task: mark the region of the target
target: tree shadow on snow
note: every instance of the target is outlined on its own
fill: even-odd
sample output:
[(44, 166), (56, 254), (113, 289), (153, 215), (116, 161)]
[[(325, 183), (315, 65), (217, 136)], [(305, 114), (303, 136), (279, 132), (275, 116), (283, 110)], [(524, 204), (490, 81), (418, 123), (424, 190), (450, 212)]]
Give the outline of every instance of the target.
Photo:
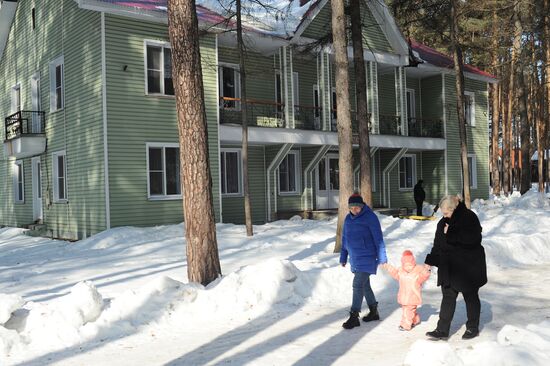
[[(216, 361), (212, 365), (219, 366), (227, 364), (239, 364), (252, 363), (264, 356), (288, 345), (298, 345), (306, 342), (307, 336), (318, 330), (328, 327), (335, 330), (331, 331), (332, 335), (321, 344), (313, 349), (295, 364), (303, 366), (310, 365), (329, 365), (346, 353), (365, 336), (383, 322), (362, 323), (362, 326), (351, 330), (343, 330), (341, 325), (347, 318), (347, 308), (341, 308), (308, 322), (299, 325), (291, 329), (273, 329), (277, 334), (250, 345), (245, 349), (217, 360), (219, 357), (253, 338), (257, 334), (267, 331), (275, 323), (280, 322), (301, 311), (301, 306), (297, 306), (295, 309), (284, 311), (277, 316), (261, 316), (237, 328), (233, 329), (165, 364), (165, 366), (180, 366), (203, 365)], [(382, 319), (400, 307), (394, 300), (389, 303), (380, 301)], [(384, 299), (395, 296), (392, 287), (387, 287), (376, 293), (377, 298)], [(275, 313), (274, 309), (265, 313), (270, 314)], [(313, 283), (309, 288), (313, 289), (315, 287)], [(305, 310), (303, 316), (308, 316)], [(367, 306), (363, 303), (363, 309)], [(318, 355), (322, 353), (322, 359)], [(387, 292), (392, 291), (391, 295)], [(346, 337), (341, 336), (345, 333)]]

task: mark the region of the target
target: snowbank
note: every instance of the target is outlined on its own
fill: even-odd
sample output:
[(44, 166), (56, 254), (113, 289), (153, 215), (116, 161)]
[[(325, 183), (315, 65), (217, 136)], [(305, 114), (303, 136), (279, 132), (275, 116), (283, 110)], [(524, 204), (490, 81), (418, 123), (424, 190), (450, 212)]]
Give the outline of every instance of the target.
[[(220, 255), (224, 266), (234, 269), (206, 287), (180, 280), (171, 274), (184, 272), (184, 228), (182, 224), (143, 228), (115, 228), (74, 244), (24, 236), (22, 229), (0, 229), (0, 245), (4, 255), (0, 280), (22, 289), (21, 294), (0, 295), (0, 365), (9, 360), (30, 358), (80, 344), (177, 326), (189, 329), (208, 323), (232, 320), (243, 321), (261, 316), (272, 309), (310, 306), (320, 308), (345, 309), (350, 305), (352, 273), (338, 265), (338, 256), (333, 254), (335, 220), (312, 221), (296, 218), (255, 227), (255, 238), (245, 238), (243, 226), (223, 224), (217, 226)], [(490, 273), (501, 268), (550, 263), (550, 198), (530, 191), (525, 196), (493, 197), (487, 200), (477, 200), (471, 205), (481, 220)], [(503, 326), (494, 340), (474, 343), (469, 347), (458, 349), (445, 342), (416, 341), (406, 354), (405, 365), (505, 365), (514, 364), (547, 365), (550, 361), (550, 325), (549, 321), (521, 328), (510, 325)], [(398, 265), (403, 250), (412, 248), (420, 264), (431, 246), (437, 221), (419, 221), (380, 216), (390, 262)], [(397, 284), (386, 273), (372, 278), (372, 286), (380, 301), (394, 302)], [(50, 283), (62, 277), (80, 278), (65, 289), (65, 284)], [(426, 285), (427, 290), (435, 290), (435, 275)], [(37, 294), (43, 295), (40, 299), (28, 299)], [(426, 204), (424, 210), (433, 210), (432, 206)]]
[(516, 365), (545, 366), (550, 364), (550, 322), (546, 321), (536, 325), (531, 324), (524, 328), (507, 325), (498, 333), (496, 342), (481, 342), (469, 347), (458, 350), (453, 349), (448, 343), (444, 342), (421, 340), (414, 343), (405, 358), (404, 365), (409, 366), (442, 365), (465, 366), (490, 365), (497, 366)]
[(22, 297), (18, 295), (14, 294), (0, 294), (0, 326), (7, 322), (10, 318), (12, 313), (16, 310), (20, 308), (24, 303), (24, 301)]

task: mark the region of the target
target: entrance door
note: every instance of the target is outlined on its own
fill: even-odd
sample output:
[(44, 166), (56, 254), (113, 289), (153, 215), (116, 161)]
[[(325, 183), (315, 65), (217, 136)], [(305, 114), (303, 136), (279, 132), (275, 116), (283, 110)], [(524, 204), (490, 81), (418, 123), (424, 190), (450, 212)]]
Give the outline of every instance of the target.
[(322, 159), (319, 163), (317, 169), (318, 176), (317, 183), (317, 209), (327, 209), (338, 208), (339, 202), (339, 178), (338, 155), (332, 154)]
[(32, 133), (42, 133), (42, 123), (40, 114), (36, 113), (36, 112), (40, 111), (41, 106), (40, 105), (40, 81), (39, 76), (40, 75), (36, 74), (31, 77), (31, 107), (33, 112), (32, 115)]
[(41, 179), (41, 164), (40, 157), (33, 157), (32, 160), (32, 179), (33, 201), (33, 221), (43, 220), (42, 194)]

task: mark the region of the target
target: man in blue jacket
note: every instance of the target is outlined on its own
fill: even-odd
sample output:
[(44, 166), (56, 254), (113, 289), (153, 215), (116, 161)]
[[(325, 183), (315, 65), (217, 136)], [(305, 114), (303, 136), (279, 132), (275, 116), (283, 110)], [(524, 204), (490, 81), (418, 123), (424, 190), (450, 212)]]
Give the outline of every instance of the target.
[(380, 319), (377, 307), (377, 301), (370, 285), (370, 274), (376, 274), (378, 265), (383, 264), (387, 262), (385, 247), (380, 223), (376, 215), (365, 203), (359, 194), (354, 194), (347, 199), (350, 212), (345, 218), (342, 236), (342, 246), (340, 256), (340, 264), (345, 267), (349, 258), (351, 270), (354, 274), (353, 285), (353, 296), (349, 319), (342, 324), (345, 329), (351, 329), (360, 325), (359, 314), (364, 296), (369, 308), (369, 313), (361, 319), (366, 322)]

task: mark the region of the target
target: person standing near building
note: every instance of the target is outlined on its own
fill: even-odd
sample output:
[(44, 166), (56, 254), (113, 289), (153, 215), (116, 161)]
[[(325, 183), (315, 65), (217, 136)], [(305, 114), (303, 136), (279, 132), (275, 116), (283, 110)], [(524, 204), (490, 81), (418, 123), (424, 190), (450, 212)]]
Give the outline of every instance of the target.
[(414, 199), (416, 204), (417, 210), (417, 216), (423, 216), (422, 207), (423, 207), (423, 203), (425, 199), (425, 192), (422, 186), (424, 180), (420, 179), (414, 187)]
[(342, 246), (340, 254), (340, 264), (345, 267), (349, 259), (351, 270), (354, 274), (352, 287), (353, 293), (349, 319), (341, 325), (346, 329), (351, 329), (360, 325), (359, 315), (364, 297), (369, 309), (369, 313), (361, 319), (366, 322), (380, 319), (377, 307), (377, 302), (370, 284), (370, 275), (376, 274), (378, 265), (387, 263), (385, 245), (379, 220), (374, 212), (365, 203), (359, 194), (354, 194), (347, 199), (350, 213), (346, 216), (343, 227), (342, 240)]

